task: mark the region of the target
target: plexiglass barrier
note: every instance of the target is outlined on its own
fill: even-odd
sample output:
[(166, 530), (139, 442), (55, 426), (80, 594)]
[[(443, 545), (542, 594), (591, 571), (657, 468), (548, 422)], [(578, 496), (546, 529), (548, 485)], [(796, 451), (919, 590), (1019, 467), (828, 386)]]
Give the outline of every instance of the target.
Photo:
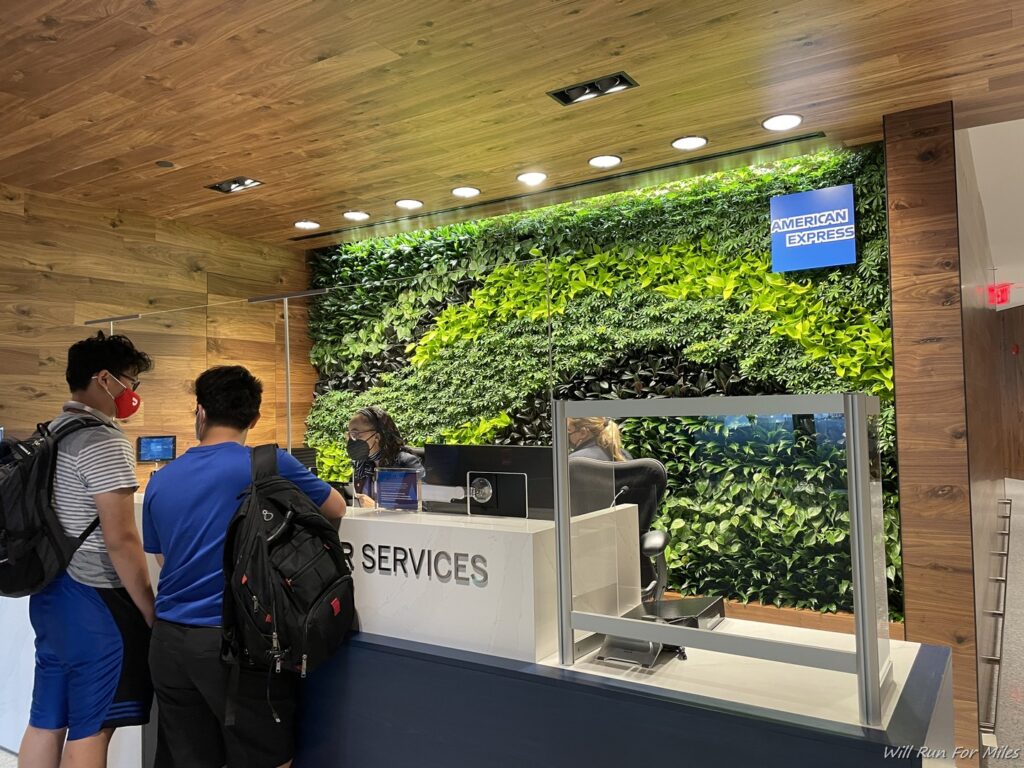
[[(879, 452), (875, 440), (878, 400), (860, 394), (832, 395), (684, 398), (553, 402), (556, 484), (560, 661), (572, 665), (582, 654), (595, 653), (598, 660), (651, 666), (663, 653), (692, 648), (849, 673), (851, 690), (856, 686), (862, 723), (879, 726), (892, 678), (888, 641), (888, 611)], [(715, 568), (739, 560), (755, 582), (780, 584), (777, 594), (785, 596), (787, 579), (804, 579), (808, 590), (817, 590), (823, 608), (853, 607), (856, 628), (855, 651), (759, 637), (757, 632), (714, 631), (722, 616)], [(580, 516), (575, 488), (588, 486), (570, 450), (577, 426), (588, 418), (616, 419), (635, 445), (643, 445), (644, 430), (657, 430), (660, 445), (675, 444), (674, 455), (663, 463), (642, 457), (602, 463), (614, 472), (611, 504)], [(810, 551), (823, 573), (837, 575), (836, 583), (823, 581), (818, 573), (783, 573), (786, 549)], [(684, 601), (665, 594), (669, 572), (690, 596)]]

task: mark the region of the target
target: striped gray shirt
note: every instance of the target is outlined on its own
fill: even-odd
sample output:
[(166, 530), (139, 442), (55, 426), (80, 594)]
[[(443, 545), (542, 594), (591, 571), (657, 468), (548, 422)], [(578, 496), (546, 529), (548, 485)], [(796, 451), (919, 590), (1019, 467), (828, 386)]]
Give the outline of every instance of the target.
[[(130, 442), (117, 425), (107, 415), (74, 401), (64, 404), (65, 411), (51, 423), (53, 428), (80, 415), (67, 410), (85, 411), (103, 422), (103, 426), (80, 430), (59, 442), (54, 483), (54, 499), (57, 518), (69, 536), (79, 536), (99, 514), (93, 496), (122, 489), (135, 490), (138, 486), (135, 471), (135, 455)], [(99, 588), (120, 587), (121, 583), (110, 559), (101, 529), (97, 528), (74, 555), (68, 569), (69, 575), (80, 583)]]

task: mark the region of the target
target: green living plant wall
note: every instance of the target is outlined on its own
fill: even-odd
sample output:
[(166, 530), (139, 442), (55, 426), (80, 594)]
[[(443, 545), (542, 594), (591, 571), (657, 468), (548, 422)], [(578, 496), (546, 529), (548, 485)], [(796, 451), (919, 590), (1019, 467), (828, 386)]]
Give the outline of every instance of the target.
[[(623, 388), (615, 383), (628, 375), (608, 367), (659, 349), (711, 370), (733, 365), (753, 393), (867, 391), (884, 401), (880, 439), (886, 471), (886, 515), (891, 611), (899, 616), (902, 590), (893, 438), (892, 373), (883, 163), (880, 147), (853, 151), (831, 151), (513, 215), (348, 244), (316, 254), (312, 260), (314, 287), (338, 287), (311, 307), (312, 358), (320, 373), (319, 393), (308, 420), (308, 443), (319, 448), (322, 473), (342, 480), (349, 470), (342, 446), (348, 417), (356, 408), (373, 403), (390, 411), (410, 442), (546, 442), (550, 437), (549, 417), (535, 406), (561, 387), (577, 398), (677, 395), (680, 388)], [(804, 491), (819, 471), (795, 455), (804, 449), (798, 440), (786, 448), (788, 465), (810, 474), (790, 487), (778, 476), (746, 469), (730, 478), (743, 504), (682, 480), (726, 466), (712, 456), (713, 430), (694, 424), (655, 430), (629, 423), (624, 434), (633, 453), (661, 458), (674, 474), (658, 525), (671, 531), (672, 584), (678, 589), (822, 610), (851, 609), (847, 529), (832, 490), (809, 499)], [(855, 186), (859, 263), (850, 267), (783, 274), (771, 273), (768, 204), (770, 196), (852, 182)], [(586, 379), (596, 385), (580, 393), (567, 384)], [(756, 562), (739, 554), (757, 551)]]

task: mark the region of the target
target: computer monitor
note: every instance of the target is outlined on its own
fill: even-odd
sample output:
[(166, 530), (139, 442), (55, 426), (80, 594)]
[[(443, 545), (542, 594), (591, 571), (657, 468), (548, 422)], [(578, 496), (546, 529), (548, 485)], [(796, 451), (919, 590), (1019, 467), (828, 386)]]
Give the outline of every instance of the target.
[(142, 462), (164, 462), (173, 460), (176, 455), (176, 436), (170, 435), (168, 436), (140, 436), (137, 440), (137, 461)]
[(530, 518), (552, 519), (554, 507), (553, 452), (551, 446), (527, 446), (445, 445), (429, 444), (425, 446), (424, 462), (425, 474), (424, 483), (430, 486), (455, 487), (462, 489), (460, 496), (444, 501), (424, 501), (423, 509), (432, 512), (467, 513), (466, 492), (469, 474), (488, 488), (487, 492), (474, 495), (467, 505), (473, 514), (519, 517), (525, 516), (527, 504)]
[(396, 468), (378, 468), (376, 472), (375, 485), (377, 506), (382, 509), (420, 512), (422, 508), (421, 474), (418, 469)]

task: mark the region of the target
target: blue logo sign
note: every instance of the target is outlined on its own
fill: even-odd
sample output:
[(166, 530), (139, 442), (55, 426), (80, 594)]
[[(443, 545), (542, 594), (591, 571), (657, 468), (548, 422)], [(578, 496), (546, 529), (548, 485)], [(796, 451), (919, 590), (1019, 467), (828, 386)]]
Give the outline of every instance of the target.
[(847, 185), (772, 197), (770, 203), (772, 258), (773, 273), (851, 264), (856, 263), (856, 252), (853, 185)]

